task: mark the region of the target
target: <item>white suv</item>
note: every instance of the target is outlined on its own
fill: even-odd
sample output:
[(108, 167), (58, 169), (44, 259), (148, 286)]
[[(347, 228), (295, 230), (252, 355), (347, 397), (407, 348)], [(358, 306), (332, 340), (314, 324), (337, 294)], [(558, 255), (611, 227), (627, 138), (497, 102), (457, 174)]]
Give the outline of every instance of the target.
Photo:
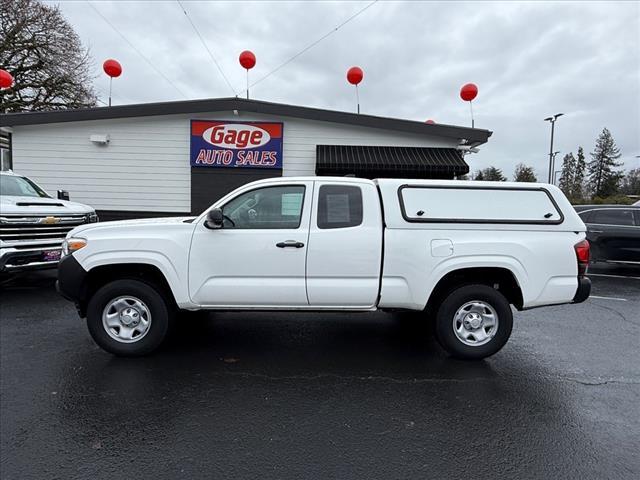
[(68, 192), (58, 190), (58, 198), (52, 198), (48, 193), (29, 178), (9, 172), (0, 172), (0, 274), (10, 273), (27, 270), (56, 267), (60, 259), (62, 242), (69, 231), (79, 225), (98, 221), (95, 210), (89, 206), (69, 201)]

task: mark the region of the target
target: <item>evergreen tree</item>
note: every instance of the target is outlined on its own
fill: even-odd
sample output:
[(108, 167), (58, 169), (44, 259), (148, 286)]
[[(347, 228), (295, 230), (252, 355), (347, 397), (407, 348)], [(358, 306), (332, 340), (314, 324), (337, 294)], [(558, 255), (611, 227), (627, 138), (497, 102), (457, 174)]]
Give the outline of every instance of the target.
[(577, 153), (575, 172), (573, 176), (573, 180), (571, 190), (571, 198), (578, 200), (582, 199), (584, 196), (584, 186), (586, 171), (586, 162), (583, 148), (579, 145)]
[(485, 180), (484, 175), (482, 170), (478, 170), (475, 175), (474, 178), (474, 180), (479, 181)]
[(533, 183), (537, 182), (537, 178), (534, 171), (533, 167), (527, 166), (521, 163), (516, 166), (514, 174), (514, 181), (519, 182), (533, 182)]
[(572, 152), (564, 156), (561, 171), (561, 177), (559, 181), (559, 187), (568, 198), (572, 198), (575, 181), (575, 177), (577, 161)]
[(640, 168), (635, 168), (637, 169), (630, 170), (627, 174), (622, 180), (620, 192), (626, 195), (640, 195)]
[(589, 183), (592, 194), (597, 197), (608, 197), (616, 194), (619, 188), (619, 184), (623, 173), (613, 170), (623, 164), (615, 161), (622, 156), (609, 130), (605, 127), (597, 140), (594, 150), (591, 154), (592, 161), (590, 161), (588, 165)]
[(501, 169), (499, 169), (493, 166), (484, 169), (482, 172), (484, 180), (491, 181), (506, 181), (507, 179), (503, 174)]

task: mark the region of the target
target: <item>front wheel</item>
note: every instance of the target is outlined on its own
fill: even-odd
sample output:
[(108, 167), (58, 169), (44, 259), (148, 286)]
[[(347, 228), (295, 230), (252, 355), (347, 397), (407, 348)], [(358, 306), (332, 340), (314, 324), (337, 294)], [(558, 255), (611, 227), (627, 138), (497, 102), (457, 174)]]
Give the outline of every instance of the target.
[(506, 343), (510, 336), (512, 329), (513, 318), (510, 305), (506, 298), (497, 290), (488, 286), (479, 284), (461, 286), (450, 293), (441, 304), (436, 315), (436, 336), (441, 346), (454, 357), (471, 360), (486, 358), (498, 352)]
[(152, 285), (136, 280), (123, 279), (111, 282), (100, 288), (93, 296), (89, 302), (87, 310), (87, 323), (90, 334), (96, 343), (105, 350), (113, 354), (123, 356), (141, 356), (152, 352), (162, 343), (168, 331), (171, 314), (171, 310), (160, 293)]

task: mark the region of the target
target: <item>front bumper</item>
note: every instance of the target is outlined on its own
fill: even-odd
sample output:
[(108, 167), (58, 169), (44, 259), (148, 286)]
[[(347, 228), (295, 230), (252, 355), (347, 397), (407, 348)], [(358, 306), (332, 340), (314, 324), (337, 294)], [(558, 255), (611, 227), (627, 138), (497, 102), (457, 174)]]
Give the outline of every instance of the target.
[(571, 303), (580, 303), (585, 301), (589, 297), (591, 290), (591, 281), (587, 276), (578, 277), (578, 287), (573, 299)]
[(10, 273), (31, 270), (54, 268), (58, 265), (61, 248), (60, 243), (55, 245), (21, 248), (10, 247), (4, 248), (0, 248), (0, 272)]
[(63, 257), (58, 266), (58, 279), (56, 283), (56, 289), (63, 297), (75, 303), (81, 317), (85, 317), (87, 290), (88, 292), (87, 272), (74, 257), (73, 255), (69, 255)]

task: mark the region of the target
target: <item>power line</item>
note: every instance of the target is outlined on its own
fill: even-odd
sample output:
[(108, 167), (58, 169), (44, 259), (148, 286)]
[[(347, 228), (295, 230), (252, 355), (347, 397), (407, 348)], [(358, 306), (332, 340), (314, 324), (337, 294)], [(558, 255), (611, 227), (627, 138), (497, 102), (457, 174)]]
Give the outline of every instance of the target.
[(199, 38), (202, 44), (207, 51), (209, 55), (213, 61), (215, 65), (227, 84), (232, 91), (234, 95), (237, 95), (235, 90), (230, 82), (224, 73), (222, 69), (214, 55), (207, 45), (204, 39), (194, 23), (191, 19), (186, 10), (180, 1), (181, 0), (176, 0), (176, 1), (182, 10), (193, 29)]
[(89, 0), (84, 0), (106, 23), (128, 44), (141, 58), (165, 80), (179, 92), (182, 97), (187, 98), (187, 95), (182, 91), (158, 68), (138, 49), (105, 17), (96, 7), (89, 2)]
[[(347, 24), (379, 1), (380, 0), (373, 0), (373, 1), (335, 27), (327, 33), (313, 42), (297, 53), (279, 65), (264, 76), (251, 84), (248, 88), (251, 88), (269, 77), (281, 69), (312, 48)], [(240, 92), (241, 93), (245, 93), (246, 89)]]

